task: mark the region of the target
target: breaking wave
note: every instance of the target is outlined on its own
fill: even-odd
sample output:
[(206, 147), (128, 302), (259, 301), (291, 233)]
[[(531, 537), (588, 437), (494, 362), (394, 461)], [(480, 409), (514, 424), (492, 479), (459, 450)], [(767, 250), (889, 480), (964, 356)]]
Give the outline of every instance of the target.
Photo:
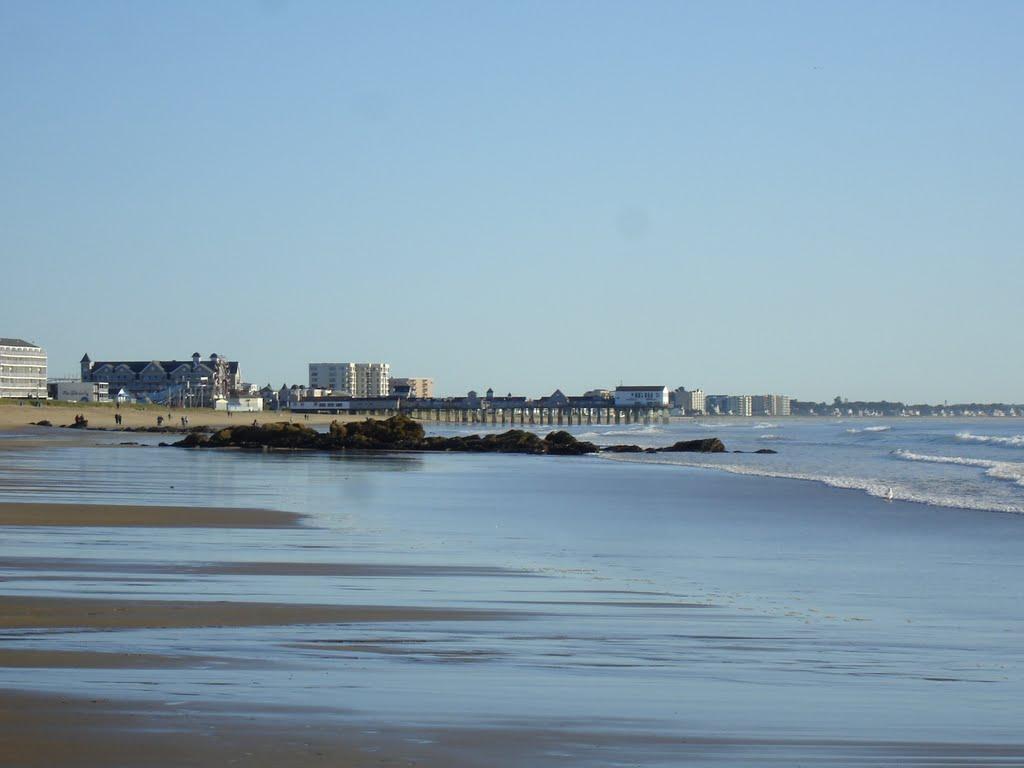
[(862, 428), (849, 428), (845, 431), (850, 434), (856, 434), (865, 432), (872, 433), (889, 431), (893, 428), (888, 425), (881, 425), (877, 426), (870, 426)]
[(1020, 448), (1024, 448), (1024, 435), (1002, 436), (978, 435), (965, 431), (956, 433), (956, 439), (965, 442), (992, 444), (1002, 446)]
[(768, 433), (763, 434), (758, 436), (758, 440), (779, 440), (783, 439), (782, 436), (774, 434)]
[(954, 456), (943, 456), (919, 454), (903, 449), (898, 449), (892, 454), (904, 460), (941, 464), (954, 464), (963, 466), (976, 467), (985, 469), (984, 475), (997, 479), (1014, 482), (1018, 485), (1024, 486), (1024, 464)]

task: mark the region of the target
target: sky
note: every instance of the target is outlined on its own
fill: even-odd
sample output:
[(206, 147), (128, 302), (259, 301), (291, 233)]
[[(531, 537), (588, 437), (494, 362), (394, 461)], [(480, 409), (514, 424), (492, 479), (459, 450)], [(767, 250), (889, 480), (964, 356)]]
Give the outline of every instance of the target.
[(308, 362), (387, 360), (396, 376), (431, 376), (443, 395), (485, 389), (531, 395), (631, 384), (701, 387), (708, 393), (785, 393), (801, 399), (886, 399), (913, 402), (1024, 401), (1024, 141), (1024, 4), (1017, 2), (484, 2), (0, 2), (0, 255), (3, 280), (0, 335), (28, 338), (48, 349), (51, 376), (75, 375), (83, 352), (95, 359), (187, 358), (194, 352), (228, 355), (254, 383), (305, 383)]

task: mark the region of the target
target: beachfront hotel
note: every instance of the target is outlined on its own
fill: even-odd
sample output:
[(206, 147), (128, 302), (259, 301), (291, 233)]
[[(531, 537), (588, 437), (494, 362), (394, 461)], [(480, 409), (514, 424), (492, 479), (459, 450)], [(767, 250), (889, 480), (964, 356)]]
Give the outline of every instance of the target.
[(0, 338), (0, 397), (11, 398), (47, 398), (47, 356), (45, 350), (36, 344), (17, 338)]
[(309, 387), (313, 389), (323, 389), (334, 393), (345, 394), (358, 398), (375, 397), (385, 397), (390, 394), (390, 364), (381, 362), (365, 363), (341, 362), (343, 363), (309, 363)]
[(92, 361), (87, 353), (81, 360), (81, 382), (105, 382), (112, 393), (123, 389), (135, 396), (158, 400), (166, 398), (175, 398), (184, 390), (213, 397), (226, 397), (237, 391), (241, 384), (238, 361), (229, 361), (215, 353), (204, 361), (198, 352), (193, 354), (191, 360), (107, 361)]

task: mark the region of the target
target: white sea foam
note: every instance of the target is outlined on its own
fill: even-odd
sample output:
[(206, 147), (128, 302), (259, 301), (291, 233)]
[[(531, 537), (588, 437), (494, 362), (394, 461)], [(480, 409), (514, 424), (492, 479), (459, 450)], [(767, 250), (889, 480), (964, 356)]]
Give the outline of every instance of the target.
[(850, 434), (856, 434), (864, 432), (871, 433), (890, 431), (892, 427), (888, 425), (880, 425), (876, 426), (870, 426), (862, 428), (849, 428), (845, 431)]
[(772, 429), (780, 427), (778, 424), (767, 422), (761, 422), (754, 425), (751, 429)]
[[(978, 499), (975, 495), (942, 495), (877, 478), (858, 478), (846, 476), (773, 470), (760, 465), (748, 465), (730, 464), (678, 457), (670, 459), (622, 454), (599, 454), (604, 459), (633, 463), (649, 463), (718, 470), (735, 474), (816, 482), (835, 488), (862, 491), (873, 497), (886, 498), (891, 488), (894, 500), (951, 508), (1024, 514), (1024, 506)], [(1024, 466), (997, 462), (988, 462), (1000, 466), (988, 467), (985, 474), (994, 478), (1012, 480), (1024, 485)], [(904, 452), (899, 458), (907, 458), (920, 456), (909, 452)], [(920, 460), (941, 459), (950, 457), (929, 457)]]
[(1024, 464), (955, 456), (944, 456), (920, 454), (903, 449), (899, 449), (892, 454), (904, 460), (943, 464), (954, 464), (964, 466), (983, 468), (987, 471), (983, 474), (992, 478), (1014, 482), (1019, 485), (1024, 486)]
[(782, 436), (774, 434), (768, 433), (763, 434), (758, 436), (758, 440), (779, 440), (783, 439)]
[(1019, 448), (1024, 448), (1024, 435), (1002, 436), (978, 435), (965, 431), (956, 434), (956, 439), (965, 442), (972, 442)]
[(665, 430), (653, 425), (639, 425), (635, 427), (623, 429), (604, 431), (599, 435), (608, 436), (619, 436), (640, 435), (663, 434)]

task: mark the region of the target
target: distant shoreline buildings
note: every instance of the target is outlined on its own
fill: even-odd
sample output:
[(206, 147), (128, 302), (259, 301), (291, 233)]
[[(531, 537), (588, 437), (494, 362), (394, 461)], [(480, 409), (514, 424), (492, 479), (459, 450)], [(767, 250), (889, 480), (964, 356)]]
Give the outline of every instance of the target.
[(559, 389), (544, 397), (496, 396), (491, 388), (482, 396), (471, 390), (466, 396), (437, 397), (433, 377), (393, 377), (389, 362), (308, 363), (308, 384), (259, 387), (242, 382), (238, 363), (212, 353), (207, 360), (195, 352), (190, 360), (121, 360), (93, 361), (87, 353), (80, 361), (80, 379), (47, 379), (48, 359), (43, 347), (19, 338), (0, 338), (0, 397), (15, 399), (51, 399), (75, 402), (136, 402), (255, 411), (257, 399), (262, 407), (278, 410), (349, 412), (377, 412), (422, 409), (466, 411), (541, 409), (574, 412), (620, 408), (676, 416), (730, 416), (754, 418), (800, 416), (837, 417), (897, 417), (920, 416), (961, 417), (1024, 417), (1024, 405), (996, 403), (943, 404), (937, 405), (881, 401), (851, 401), (837, 397), (831, 402), (800, 401), (781, 394), (706, 394), (703, 389), (657, 385), (620, 385), (612, 389), (594, 388), (581, 395), (566, 395)]

